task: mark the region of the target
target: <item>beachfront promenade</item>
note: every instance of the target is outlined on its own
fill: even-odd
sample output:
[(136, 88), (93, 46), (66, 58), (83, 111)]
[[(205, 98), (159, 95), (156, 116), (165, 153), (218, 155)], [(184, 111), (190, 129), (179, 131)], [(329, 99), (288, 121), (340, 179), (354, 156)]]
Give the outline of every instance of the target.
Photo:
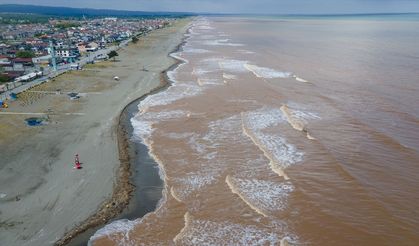
[(50, 79), (58, 76), (70, 70), (72, 64), (77, 64), (81, 67), (85, 66), (88, 62), (92, 62), (95, 58), (100, 56), (105, 55), (114, 50), (117, 50), (122, 47), (127, 45), (132, 39), (128, 39), (123, 41), (117, 46), (112, 46), (108, 48), (99, 50), (95, 52), (89, 53), (88, 57), (83, 57), (78, 61), (76, 63), (68, 64), (57, 66), (57, 71), (53, 71), (50, 69), (44, 72), (44, 76), (29, 82), (15, 82), (15, 88), (7, 91), (0, 94), (0, 100), (4, 100), (9, 99), (11, 94), (17, 94), (25, 91), (35, 86), (43, 83)]

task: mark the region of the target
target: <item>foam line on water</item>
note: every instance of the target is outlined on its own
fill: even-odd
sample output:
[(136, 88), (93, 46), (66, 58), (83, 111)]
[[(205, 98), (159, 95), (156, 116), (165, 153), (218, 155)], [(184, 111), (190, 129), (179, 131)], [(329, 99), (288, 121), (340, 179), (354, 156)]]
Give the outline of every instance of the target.
[(157, 106), (167, 105), (181, 99), (198, 95), (202, 92), (203, 89), (191, 82), (187, 83), (177, 84), (173, 85), (166, 90), (157, 94), (150, 95), (142, 101), (139, 105), (139, 110), (141, 114), (149, 110), (149, 108)]
[(290, 74), (292, 73), (279, 71), (269, 68), (261, 67), (254, 65), (249, 64), (245, 64), (244, 67), (249, 71), (253, 73), (256, 77), (261, 78), (269, 79), (278, 78), (288, 78), (292, 75)]
[(175, 190), (173, 186), (170, 188), (170, 193), (173, 198), (179, 202), (182, 203), (183, 201), (178, 195)]
[(179, 110), (173, 110), (173, 111), (145, 112), (130, 119), (131, 123), (133, 127), (133, 135), (134, 139), (144, 142), (144, 138), (145, 139), (150, 137), (154, 130), (153, 125), (157, 122), (166, 121), (181, 118), (191, 113), (185, 111)]
[(108, 237), (114, 242), (118, 242), (118, 245), (128, 245), (126, 246), (134, 245), (129, 236), (129, 232), (135, 228), (135, 225), (139, 222), (135, 221), (132, 221), (124, 219), (125, 220), (118, 220), (113, 222), (98, 230), (89, 240), (88, 245), (91, 246), (94, 241), (99, 239), (101, 238)]
[(222, 85), (223, 83), (223, 82), (216, 78), (206, 78), (202, 77), (197, 79), (197, 84), (202, 87), (203, 86), (207, 86)]
[(248, 72), (246, 68), (245, 67), (246, 64), (248, 64), (248, 61), (244, 60), (226, 59), (220, 59), (218, 63), (220, 68), (224, 70), (225, 71), (232, 73), (241, 73)]
[(306, 80), (297, 76), (298, 75), (293, 75), (292, 77), (297, 81), (305, 83), (306, 83), (310, 82)]
[(230, 176), (228, 175), (227, 174), (225, 181), (227, 184), (232, 193), (237, 194), (240, 198), (245, 203), (252, 209), (256, 212), (260, 214), (265, 217), (269, 216), (261, 209), (260, 209), (252, 204), (251, 202), (247, 200), (245, 196), (242, 195), (242, 194), (237, 188), (231, 180)]
[(237, 79), (237, 76), (236, 75), (223, 73), (223, 78), (226, 79), (230, 80)]
[(218, 39), (214, 40), (210, 40), (203, 42), (204, 45), (211, 46), (225, 46), (238, 47), (245, 46), (245, 45), (240, 43), (236, 43), (228, 42), (231, 40), (227, 39)]
[(246, 54), (255, 54), (255, 52), (247, 50), (242, 49), (237, 51), (241, 52), (239, 53)]
[(269, 127), (277, 126), (278, 124), (286, 122), (286, 119), (280, 109), (276, 108), (267, 107), (263, 107), (257, 110), (248, 112), (244, 114), (246, 123), (251, 129), (256, 130), (260, 130), (265, 129)]
[(179, 233), (174, 237), (173, 241), (175, 245), (253, 245), (280, 245), (283, 238), (280, 234), (286, 234), (287, 226), (277, 225), (271, 225), (271, 228), (261, 228), (251, 225), (245, 225), (224, 221), (217, 222), (213, 221), (195, 219), (188, 211), (184, 216), (185, 224)]
[(293, 191), (294, 187), (290, 182), (285, 182), (277, 183), (270, 181), (261, 180), (253, 179), (241, 179), (227, 176), (225, 181), (233, 193), (238, 195), (248, 206), (258, 213), (266, 217), (273, 212), (280, 211), (284, 210), (287, 206), (287, 202), (289, 194)]
[(215, 173), (211, 173), (211, 171), (203, 173), (201, 172), (187, 174), (185, 177), (179, 178), (173, 178), (171, 183), (175, 184), (171, 187), (171, 192), (173, 197), (177, 200), (181, 202), (185, 201), (192, 194), (217, 181)]
[(306, 112), (290, 108), (288, 105), (284, 105), (280, 108), (286, 118), (288, 123), (296, 130), (306, 133), (306, 137), (311, 140), (315, 140), (316, 139), (312, 136), (311, 136), (306, 126), (308, 122), (308, 120), (315, 120), (320, 119), (320, 117), (314, 113)]
[(192, 220), (191, 216), (188, 211), (184, 215), (184, 221), (185, 225), (184, 226), (178, 234), (174, 237), (173, 241), (175, 244), (181, 240), (186, 234), (187, 233), (187, 229), (190, 227), (190, 223)]
[(279, 176), (285, 178), (283, 179), (288, 180), (289, 178), (287, 174), (285, 172), (281, 167), (281, 165), (274, 160), (272, 156), (264, 147), (254, 135), (246, 128), (244, 124), (243, 125), (242, 130), (243, 128), (243, 133), (250, 138), (255, 145), (256, 146), (262, 151), (264, 155), (269, 161), (269, 165), (272, 171), (279, 175)]
[(285, 172), (285, 168), (302, 160), (303, 153), (298, 151), (294, 145), (290, 144), (281, 136), (275, 133), (268, 134), (263, 132), (263, 130), (274, 126), (284, 121), (285, 118), (279, 110), (262, 108), (258, 110), (241, 114), (242, 128), (243, 133), (250, 138), (255, 145), (262, 151), (266, 158), (270, 161), (269, 164), (272, 170), (280, 176), (284, 177), (285, 179), (289, 179)]
[(287, 122), (295, 129), (299, 131), (303, 131), (305, 127), (305, 122), (298, 118), (294, 117), (293, 118), (292, 112), (287, 105), (284, 105), (280, 108), (283, 113), (287, 119)]

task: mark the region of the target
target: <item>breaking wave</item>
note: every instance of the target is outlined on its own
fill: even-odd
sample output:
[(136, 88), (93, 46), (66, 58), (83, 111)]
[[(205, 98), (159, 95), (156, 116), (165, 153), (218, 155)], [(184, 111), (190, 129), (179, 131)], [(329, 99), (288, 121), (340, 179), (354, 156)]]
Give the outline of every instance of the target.
[(314, 140), (315, 138), (311, 136), (306, 126), (308, 124), (308, 120), (312, 119), (313, 120), (320, 119), (320, 117), (316, 114), (308, 112), (301, 111), (294, 109), (291, 108), (287, 105), (283, 105), (282, 107), (281, 105), (281, 110), (285, 116), (287, 120), (288, 123), (295, 129), (299, 131), (305, 132), (308, 139)]
[(185, 213), (185, 226), (173, 240), (176, 245), (257, 245), (283, 245), (282, 242), (286, 242), (283, 238), (287, 228), (282, 225), (276, 225), (272, 228), (261, 228), (254, 226), (237, 224), (227, 221), (222, 221), (218, 222), (206, 220), (195, 219), (190, 213)]
[(288, 78), (292, 75), (290, 74), (292, 73), (279, 71), (269, 68), (261, 67), (254, 65), (248, 64), (244, 64), (245, 68), (254, 74), (256, 77), (261, 78), (269, 79), (276, 78)]
[(253, 179), (241, 179), (228, 176), (226, 178), (226, 182), (233, 193), (237, 194), (246, 204), (258, 213), (266, 217), (272, 212), (284, 210), (287, 206), (287, 200), (289, 195), (294, 189), (293, 185), (289, 182), (278, 183), (270, 181), (261, 180)]
[(291, 165), (296, 163), (302, 161), (303, 153), (298, 151), (294, 145), (288, 143), (285, 138), (284, 138), (277, 133), (264, 133), (264, 129), (274, 126), (279, 123), (285, 121), (279, 110), (274, 109), (268, 110), (263, 110), (247, 113), (242, 113), (242, 125), (243, 133), (250, 138), (253, 142), (264, 154), (270, 161), (269, 165), (274, 172), (288, 180), (289, 178), (285, 172), (285, 169)]

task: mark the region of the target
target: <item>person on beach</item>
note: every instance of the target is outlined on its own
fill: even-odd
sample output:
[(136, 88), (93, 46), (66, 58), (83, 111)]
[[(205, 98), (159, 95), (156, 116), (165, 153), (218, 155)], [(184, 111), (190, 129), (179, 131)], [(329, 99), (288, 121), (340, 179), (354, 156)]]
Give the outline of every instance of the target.
[(79, 160), (79, 156), (77, 153), (75, 156), (75, 164), (74, 168), (79, 169), (81, 169), (81, 164)]

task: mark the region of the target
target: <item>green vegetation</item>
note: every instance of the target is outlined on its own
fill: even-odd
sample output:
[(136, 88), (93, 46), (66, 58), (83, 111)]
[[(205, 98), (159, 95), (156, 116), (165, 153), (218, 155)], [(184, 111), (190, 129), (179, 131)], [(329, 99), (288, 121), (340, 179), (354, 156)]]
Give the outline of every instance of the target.
[(1, 74), (0, 75), (0, 84), (5, 83), (9, 81), (9, 77), (5, 75)]
[(62, 22), (55, 24), (55, 27), (61, 29), (65, 29), (69, 28), (76, 27), (80, 26), (80, 24), (75, 22)]
[(0, 13), (0, 24), (22, 24), (43, 23), (48, 23), (50, 17), (41, 15), (33, 14), (29, 14), (9, 13)]
[(16, 53), (16, 57), (21, 58), (33, 58), (35, 56), (34, 52), (30, 51), (23, 50), (21, 51), (17, 51)]
[(112, 51), (108, 53), (108, 57), (110, 58), (114, 58), (113, 59), (115, 62), (116, 56), (120, 56), (119, 55), (116, 51)]

